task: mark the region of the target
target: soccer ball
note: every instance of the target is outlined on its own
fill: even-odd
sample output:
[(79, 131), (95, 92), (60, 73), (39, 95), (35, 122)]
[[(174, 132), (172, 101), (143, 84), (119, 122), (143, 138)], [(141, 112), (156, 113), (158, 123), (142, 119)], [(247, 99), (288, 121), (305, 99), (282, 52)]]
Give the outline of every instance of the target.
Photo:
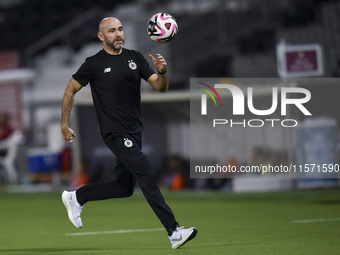
[(156, 42), (163, 43), (168, 42), (174, 38), (177, 33), (178, 29), (178, 26), (174, 17), (169, 14), (165, 13), (157, 13), (150, 18), (147, 24), (147, 30), (148, 34), (151, 39), (152, 40)]

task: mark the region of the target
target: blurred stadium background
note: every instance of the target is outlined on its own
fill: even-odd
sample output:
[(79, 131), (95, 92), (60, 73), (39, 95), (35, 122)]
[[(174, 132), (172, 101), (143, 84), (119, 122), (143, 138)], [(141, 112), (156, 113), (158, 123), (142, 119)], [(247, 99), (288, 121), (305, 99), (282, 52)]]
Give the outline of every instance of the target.
[[(232, 180), (198, 180), (189, 178), (190, 138), (189, 98), (189, 77), (270, 78), (279, 78), (277, 59), (277, 46), (283, 44), (295, 46), (299, 45), (316, 44), (321, 48), (323, 69), (318, 76), (323, 78), (337, 78), (340, 74), (340, 1), (330, 0), (221, 0), (201, 1), (183, 0), (165, 1), (143, 0), (136, 1), (102, 0), (71, 1), (55, 0), (44, 1), (32, 0), (0, 0), (0, 28), (2, 36), (0, 43), (0, 111), (8, 115), (11, 127), (20, 132), (9, 143), (11, 153), (2, 154), (7, 163), (2, 164), (0, 174), (1, 183), (6, 191), (58, 190), (66, 186), (76, 186), (85, 182), (106, 180), (113, 177), (114, 157), (100, 139), (89, 87), (82, 89), (76, 96), (70, 124), (78, 135), (73, 144), (67, 146), (60, 133), (61, 107), (63, 92), (72, 75), (86, 58), (103, 47), (96, 37), (99, 20), (107, 16), (114, 16), (120, 19), (124, 26), (126, 40), (125, 47), (135, 49), (146, 55), (160, 53), (164, 55), (168, 63), (171, 86), (169, 92), (164, 95), (157, 94), (146, 84), (142, 83), (142, 119), (145, 125), (144, 138), (144, 151), (154, 166), (163, 188), (176, 190), (184, 188), (193, 189), (221, 189), (229, 191), (257, 191), (256, 187), (248, 189), (250, 184), (235, 187)], [(218, 162), (238, 164), (251, 161), (255, 164), (272, 162), (273, 158), (279, 158), (279, 162), (297, 163), (297, 152), (294, 135), (288, 134), (281, 128), (246, 134), (249, 139), (238, 140), (243, 134), (229, 133), (235, 139), (229, 139)], [(297, 79), (291, 78), (298, 86), (308, 88), (315, 96), (309, 105), (314, 117), (327, 117), (332, 129), (332, 147), (323, 153), (332, 156), (332, 163), (337, 163), (339, 128), (335, 125), (340, 121), (338, 111), (340, 105), (335, 96), (340, 90), (334, 79), (323, 87), (313, 85), (313, 80), (304, 85)], [(158, 44), (151, 41), (146, 34), (146, 22), (155, 12), (169, 12), (176, 18), (179, 25), (179, 32), (175, 40), (167, 44)], [(255, 184), (263, 190), (277, 190), (304, 187), (331, 187), (338, 186), (337, 174), (332, 180), (316, 184), (300, 185), (293, 181), (288, 184)], [(296, 118), (303, 122), (304, 117), (296, 113)], [(193, 153), (196, 157), (202, 159), (198, 151)], [(256, 99), (261, 102), (266, 100), (260, 96)], [(275, 183), (275, 178), (269, 181)]]
[[(199, 231), (197, 238), (176, 252), (184, 254), (339, 254), (339, 177), (337, 172), (330, 178), (302, 176), (246, 174), (234, 177), (192, 179), (189, 175), (190, 159), (201, 165), (212, 163), (238, 165), (321, 163), (338, 164), (340, 108), (338, 79), (340, 74), (340, 0), (175, 0), (171, 1), (157, 0), (0, 0), (0, 124), (8, 122), (13, 131), (10, 136), (0, 142), (0, 254), (170, 254), (170, 247), (165, 232), (153, 232), (116, 234), (122, 230), (157, 229), (162, 227), (153, 214), (141, 193), (137, 191), (132, 198), (87, 204), (83, 211), (84, 228), (76, 231), (68, 220), (59, 196), (64, 188), (70, 190), (87, 182), (104, 181), (113, 178), (114, 157), (101, 140), (98, 129), (89, 87), (84, 88), (76, 95), (70, 125), (78, 135), (70, 146), (65, 143), (60, 132), (61, 110), (63, 92), (72, 75), (89, 55), (95, 53), (103, 47), (96, 37), (99, 22), (104, 17), (115, 16), (123, 22), (126, 40), (125, 47), (141, 51), (144, 55), (160, 53), (167, 59), (170, 87), (167, 94), (155, 93), (146, 83), (142, 83), (142, 118), (145, 128), (143, 136), (143, 150), (155, 168), (164, 195), (180, 223), (197, 227)], [(207, 127), (190, 124), (190, 81), (192, 77), (201, 78), (224, 77), (223, 82), (244, 81), (244, 86), (251, 86), (260, 93), (255, 93), (254, 104), (268, 109), (271, 103), (272, 78), (283, 83), (277, 86), (295, 86), (307, 88), (313, 97), (306, 106), (314, 115), (308, 120), (296, 109), (291, 109), (290, 116), (303, 124), (307, 132), (300, 136), (296, 129), (272, 128), (226, 130), (223, 140), (208, 132)], [(320, 72), (308, 75), (302, 80), (294, 77), (281, 79), (278, 52), (283, 47), (312, 45), (320, 50), (322, 67)], [(147, 37), (146, 22), (156, 12), (168, 12), (176, 18), (180, 31), (174, 40), (166, 44), (157, 44)], [(207, 146), (190, 148), (191, 134), (203, 135)], [(303, 50), (296, 50), (297, 57), (305, 60)], [(212, 145), (212, 141), (221, 143), (218, 151)], [(217, 158), (206, 158), (207, 152), (212, 152)], [(318, 84), (317, 78), (324, 78), (322, 85)], [(302, 150), (307, 154), (301, 158)]]

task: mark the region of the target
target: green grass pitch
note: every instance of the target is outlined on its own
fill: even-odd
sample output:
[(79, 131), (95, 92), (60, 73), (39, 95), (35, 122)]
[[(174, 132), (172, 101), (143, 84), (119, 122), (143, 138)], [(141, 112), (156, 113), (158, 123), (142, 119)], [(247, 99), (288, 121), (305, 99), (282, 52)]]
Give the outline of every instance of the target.
[(162, 227), (141, 193), (137, 192), (130, 198), (101, 201), (87, 203), (83, 209), (82, 218), (84, 227), (78, 230), (69, 221), (63, 204), (61, 200), (61, 192), (16, 194), (0, 193), (0, 254), (149, 254), (257, 254), (261, 255), (270, 254), (309, 254), (340, 254), (340, 189), (319, 189), (294, 191), (248, 194), (237, 194), (214, 192), (197, 192), (163, 193), (167, 202), (173, 210), (179, 223), (188, 227), (195, 226), (198, 230), (197, 237), (176, 251), (172, 249), (165, 231), (157, 231), (69, 236), (65, 234), (76, 233), (139, 229), (155, 229)]

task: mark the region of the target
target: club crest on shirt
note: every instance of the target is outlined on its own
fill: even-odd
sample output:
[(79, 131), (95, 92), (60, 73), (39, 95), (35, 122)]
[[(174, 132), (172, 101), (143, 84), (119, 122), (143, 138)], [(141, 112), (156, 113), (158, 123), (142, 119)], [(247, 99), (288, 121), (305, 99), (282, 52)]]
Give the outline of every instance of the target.
[(134, 146), (133, 145), (133, 142), (127, 138), (124, 138), (124, 145), (129, 148), (130, 147)]
[(130, 69), (135, 70), (137, 69), (137, 64), (132, 60), (128, 60), (129, 65)]

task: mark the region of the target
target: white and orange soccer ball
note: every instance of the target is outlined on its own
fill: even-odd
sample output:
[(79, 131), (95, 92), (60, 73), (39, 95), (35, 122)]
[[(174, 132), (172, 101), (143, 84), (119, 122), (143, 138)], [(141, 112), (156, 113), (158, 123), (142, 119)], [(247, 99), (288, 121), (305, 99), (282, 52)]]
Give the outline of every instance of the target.
[(178, 31), (178, 27), (177, 23), (175, 19), (172, 15), (165, 13), (157, 13), (150, 18), (147, 24), (147, 31), (149, 36), (152, 40), (156, 42), (163, 43), (168, 42), (174, 38)]

